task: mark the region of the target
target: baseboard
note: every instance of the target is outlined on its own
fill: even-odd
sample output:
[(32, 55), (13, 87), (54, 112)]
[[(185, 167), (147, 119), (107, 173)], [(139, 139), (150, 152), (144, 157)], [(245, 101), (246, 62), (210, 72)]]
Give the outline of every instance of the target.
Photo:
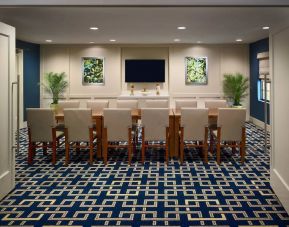
[(284, 180), (280, 175), (276, 169), (272, 169), (270, 175), (270, 184), (275, 193), (285, 209), (288, 214), (289, 214), (289, 187)]
[[(251, 116), (250, 117), (249, 121), (261, 128), (264, 129), (264, 122), (257, 119)], [(271, 132), (271, 125), (267, 124), (267, 131)]]

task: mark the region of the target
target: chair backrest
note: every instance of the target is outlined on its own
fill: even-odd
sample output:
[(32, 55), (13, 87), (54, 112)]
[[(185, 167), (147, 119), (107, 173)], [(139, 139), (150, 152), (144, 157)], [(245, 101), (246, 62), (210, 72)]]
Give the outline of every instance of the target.
[(109, 109), (105, 108), (103, 113), (104, 119), (104, 128), (107, 128), (107, 137), (108, 141), (128, 141), (128, 129), (132, 127), (132, 124), (131, 109), (127, 108), (111, 108)]
[(138, 107), (138, 101), (136, 100), (117, 100), (117, 108), (122, 108), (137, 109)]
[(54, 114), (52, 109), (48, 108), (27, 108), (27, 124), (30, 130), (31, 136), (31, 141), (34, 142), (52, 142), (52, 128), (56, 126), (56, 123)]
[(197, 101), (195, 100), (177, 100), (175, 101), (176, 105), (176, 109), (187, 108), (197, 108)]
[(203, 141), (205, 137), (205, 129), (208, 125), (208, 109), (206, 108), (201, 109), (199, 108), (181, 108), (181, 126), (184, 127), (184, 140), (201, 140)]
[(78, 101), (73, 100), (73, 101), (71, 100), (67, 100), (69, 101), (59, 101), (58, 103), (58, 107), (57, 111), (61, 113), (63, 113), (63, 110), (67, 108), (79, 108), (80, 104), (80, 102)]
[(142, 109), (141, 110), (141, 114), (142, 126), (144, 127), (145, 131), (145, 139), (146, 141), (150, 141), (165, 140), (166, 138), (166, 127), (169, 127), (169, 109), (167, 108), (144, 108)]
[(225, 108), (227, 107), (227, 103), (226, 100), (206, 100), (205, 103), (205, 108), (212, 109)]
[(219, 108), (218, 113), (218, 119), (217, 123), (218, 127), (221, 127), (221, 140), (234, 141), (240, 141), (242, 137), (242, 127), (245, 127), (246, 115), (246, 109), (244, 108)]
[(145, 107), (148, 108), (168, 108), (168, 100), (146, 100), (145, 103)]
[(91, 101), (87, 101), (86, 103), (87, 107), (88, 108), (92, 109), (92, 111), (96, 111), (100, 110), (101, 112), (104, 108), (108, 108), (109, 102), (108, 100), (95, 100)]
[(89, 128), (93, 128), (92, 117), (92, 111), (91, 109), (81, 108), (68, 108), (64, 109), (64, 124), (68, 131), (68, 141), (71, 142), (85, 141), (88, 142), (90, 138), (89, 135)]

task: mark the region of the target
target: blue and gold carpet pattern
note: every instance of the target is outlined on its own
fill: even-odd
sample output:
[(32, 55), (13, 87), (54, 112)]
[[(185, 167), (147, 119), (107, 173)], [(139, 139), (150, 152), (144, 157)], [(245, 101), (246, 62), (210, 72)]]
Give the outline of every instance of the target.
[(78, 153), (72, 152), (71, 164), (67, 167), (64, 166), (64, 148), (58, 149), (58, 160), (57, 165), (53, 166), (50, 161), (50, 153), (46, 156), (39, 150), (32, 166), (27, 166), (27, 132), (24, 128), (21, 132), (21, 150), (16, 159), (16, 188), (5, 199), (0, 202), (0, 226), (7, 226), (109, 226), (242, 226), (255, 226), (259, 225), (284, 226), (289, 226), (289, 217), (269, 185), (269, 154), (263, 152), (263, 131), (252, 124), (247, 124), (247, 151), (246, 162), (243, 166), (239, 162), (239, 153), (232, 154), (230, 150), (224, 150), (222, 154), (222, 164), (218, 166), (215, 160), (215, 155), (210, 156), (208, 165), (204, 165), (198, 150), (186, 150), (185, 163), (181, 166), (177, 160), (170, 160), (168, 167), (164, 163), (164, 150), (151, 150), (147, 152), (147, 161), (144, 166), (139, 162), (140, 158), (139, 151), (135, 155), (131, 166), (127, 165), (126, 150), (109, 151), (109, 164), (105, 167), (102, 161), (98, 160), (91, 167), (87, 162), (87, 151), (83, 150)]

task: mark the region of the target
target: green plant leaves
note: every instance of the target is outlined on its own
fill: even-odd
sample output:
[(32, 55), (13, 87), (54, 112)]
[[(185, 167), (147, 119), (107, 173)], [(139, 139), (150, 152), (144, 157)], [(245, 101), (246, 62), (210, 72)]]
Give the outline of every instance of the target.
[(95, 84), (100, 83), (100, 84), (104, 83), (104, 79), (103, 66), (104, 60), (100, 58), (83, 58), (83, 82), (87, 84), (93, 83), (92, 84), (97, 83)]
[(44, 77), (44, 81), (41, 85), (43, 86), (45, 90), (51, 94), (52, 94), (53, 101), (52, 104), (56, 104), (58, 103), (59, 95), (64, 92), (68, 85), (68, 83), (65, 79), (66, 76), (64, 72), (60, 73), (58, 73), (48, 72), (50, 73), (46, 73)]
[(237, 74), (225, 74), (224, 76), (223, 87), (223, 91), (226, 97), (232, 100), (233, 101), (233, 105), (241, 105), (241, 103), (242, 99), (246, 97), (248, 95), (247, 91), (249, 87), (249, 79), (245, 77), (241, 74), (239, 73), (235, 73)]
[(205, 57), (187, 57), (185, 58), (186, 62), (186, 84), (207, 84), (207, 58)]

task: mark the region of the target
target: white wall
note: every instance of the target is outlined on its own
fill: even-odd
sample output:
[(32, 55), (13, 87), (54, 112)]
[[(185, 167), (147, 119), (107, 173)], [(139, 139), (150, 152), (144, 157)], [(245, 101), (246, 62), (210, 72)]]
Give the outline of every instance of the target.
[[(170, 47), (170, 63), (169, 61), (170, 69), (170, 85), (169, 89), (171, 97), (171, 103), (173, 104), (175, 99), (188, 97), (205, 98), (214, 98), (223, 96), (222, 86), (223, 76), (226, 73), (234, 73), (239, 72), (249, 77), (249, 50), (248, 45), (182, 45), (180, 46), (174, 46)], [(185, 85), (185, 58), (190, 56), (197, 57), (208, 57), (208, 85)], [(249, 115), (249, 101), (248, 97), (243, 103), (247, 110), (247, 114)]]
[[(65, 98), (78, 99), (103, 98), (114, 98), (121, 94), (121, 52), (119, 47), (109, 46), (74, 45), (43, 45), (41, 48), (41, 81), (46, 72), (65, 72), (68, 76), (69, 86), (65, 95)], [(82, 86), (82, 71), (81, 61), (82, 57), (104, 57), (104, 75), (105, 85)], [(41, 94), (41, 106), (47, 106), (50, 102), (50, 96), (46, 94), (45, 95), (42, 89)]]
[[(165, 61), (165, 83), (159, 83), (163, 92), (168, 92), (168, 85), (169, 81), (168, 72), (168, 63), (169, 55), (168, 48), (166, 47), (158, 47), (160, 46), (153, 47), (147, 46), (149, 47), (143, 46), (141, 47), (123, 47), (122, 50), (122, 92), (129, 92), (130, 88), (130, 84), (129, 83), (125, 83), (125, 60), (128, 59), (164, 59)], [(155, 90), (156, 86), (156, 83), (134, 83), (135, 89), (137, 91), (139, 91), (145, 88), (149, 90)]]
[[(125, 46), (109, 45), (43, 45), (41, 48), (41, 77), (47, 72), (53, 71), (56, 72), (66, 72), (69, 77), (70, 85), (66, 95), (67, 98), (83, 99), (90, 98), (110, 98), (113, 106), (113, 100), (122, 93), (128, 93), (130, 88), (130, 84), (125, 83), (124, 70), (125, 59), (166, 59), (166, 82), (161, 84), (161, 93), (169, 93), (171, 97), (171, 103), (173, 106), (175, 98), (201, 97), (222, 97), (222, 82), (224, 73), (234, 73), (239, 72), (249, 76), (249, 58), (248, 45), (175, 45), (171, 46), (167, 45), (158, 45), (148, 46), (142, 45), (136, 46), (129, 45)], [(105, 86), (82, 86), (81, 69), (81, 57), (94, 57), (105, 57), (104, 67), (105, 69)], [(185, 85), (185, 56), (204, 56), (208, 57), (208, 85), (199, 86)], [(134, 83), (136, 92), (146, 88), (149, 90), (155, 90), (156, 83)], [(42, 99), (42, 106), (45, 106), (51, 101), (46, 99)], [(249, 112), (248, 100), (245, 103)], [(41, 97), (50, 97), (45, 95)]]
[(289, 36), (289, 28), (284, 29), (271, 35), (270, 40), (271, 58), (271, 65), (272, 85), (272, 100), (271, 111), (272, 133), (271, 141), (272, 147), (270, 169), (271, 175), (270, 182), (273, 189), (286, 210), (289, 214), (289, 155), (288, 148), (289, 108), (288, 102), (289, 92), (288, 85), (289, 87), (289, 78), (288, 74), (289, 70), (289, 42), (288, 44)]

